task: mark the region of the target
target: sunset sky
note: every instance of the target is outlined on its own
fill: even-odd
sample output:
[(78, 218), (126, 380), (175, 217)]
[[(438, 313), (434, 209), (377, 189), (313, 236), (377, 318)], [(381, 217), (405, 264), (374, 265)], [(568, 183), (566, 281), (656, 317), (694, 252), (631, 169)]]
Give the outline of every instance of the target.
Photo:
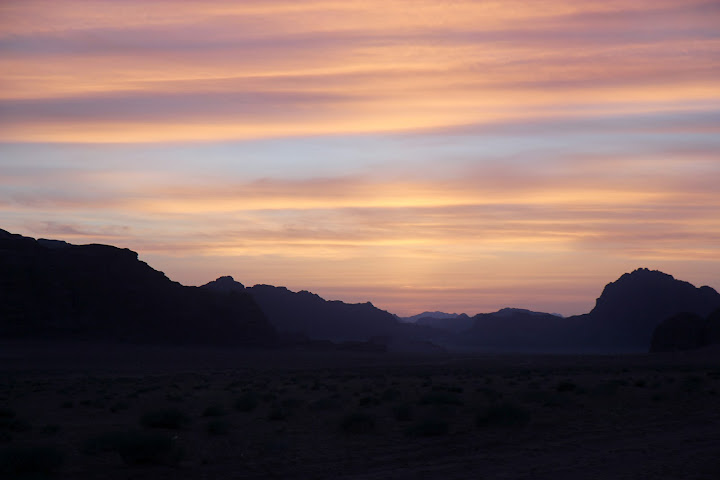
[(25, 1), (0, 1), (0, 228), (29, 236), (61, 239), (74, 243), (104, 243), (135, 249), (143, 260), (185, 285), (199, 285), (226, 274), (247, 285), (265, 283), (312, 291), (326, 298), (372, 304), (403, 316), (435, 309), (473, 314), (513, 306), (570, 315), (590, 311), (605, 284), (640, 266), (662, 270), (684, 280), (720, 289), (720, 1), (673, 0), (605, 1), (280, 1)]

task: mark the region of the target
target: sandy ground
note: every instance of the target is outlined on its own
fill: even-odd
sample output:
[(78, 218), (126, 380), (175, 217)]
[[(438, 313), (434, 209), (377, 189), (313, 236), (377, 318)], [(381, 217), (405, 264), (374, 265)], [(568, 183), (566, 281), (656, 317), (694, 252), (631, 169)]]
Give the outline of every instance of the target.
[(147, 347), (125, 347), (79, 344), (57, 346), (46, 343), (20, 344), (0, 343), (0, 477), (107, 479), (247, 478), (448, 479), (596, 479), (720, 478), (720, 357), (717, 351), (665, 355), (593, 356), (413, 355)]

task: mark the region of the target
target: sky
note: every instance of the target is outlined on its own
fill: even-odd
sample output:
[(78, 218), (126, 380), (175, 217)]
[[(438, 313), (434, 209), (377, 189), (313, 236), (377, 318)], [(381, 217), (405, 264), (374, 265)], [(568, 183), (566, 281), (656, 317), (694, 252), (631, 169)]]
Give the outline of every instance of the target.
[(147, 263), (185, 285), (200, 285), (226, 274), (247, 285), (264, 283), (312, 291), (328, 299), (371, 303), (402, 316), (433, 310), (474, 314), (510, 306), (571, 315), (590, 311), (605, 284), (638, 267), (658, 269), (699, 286), (720, 287), (720, 2), (695, 0), (582, 1), (446, 1), (344, 0), (154, 1), (0, 1), (0, 228), (24, 235), (132, 248)]

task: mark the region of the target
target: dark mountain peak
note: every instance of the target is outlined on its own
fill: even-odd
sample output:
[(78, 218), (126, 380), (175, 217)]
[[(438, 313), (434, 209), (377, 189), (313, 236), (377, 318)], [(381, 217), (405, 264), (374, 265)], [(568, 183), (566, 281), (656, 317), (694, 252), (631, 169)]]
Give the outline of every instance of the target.
[[(658, 324), (669, 317), (682, 312), (691, 313), (704, 317), (720, 305), (720, 294), (710, 287), (698, 288), (688, 282), (676, 279), (671, 275), (655, 270), (641, 268), (629, 273), (625, 273), (617, 280), (606, 285), (594, 308), (589, 314), (599, 335), (603, 335), (614, 342), (622, 342), (636, 346), (649, 345), (653, 331)], [(675, 320), (674, 325), (680, 320)]]
[[(672, 311), (669, 315), (683, 311), (688, 311), (706, 315), (714, 307), (705, 305), (711, 305), (718, 301), (719, 294), (710, 287), (697, 288), (689, 282), (678, 280), (671, 275), (655, 270), (650, 270), (646, 268), (639, 268), (630, 273), (625, 273), (617, 280), (606, 285), (601, 295), (596, 301), (596, 307), (591, 311), (591, 315), (600, 315), (610, 314), (620, 311), (633, 313), (637, 310), (655, 306), (660, 309), (666, 307), (671, 310), (675, 304), (686, 305), (691, 308)], [(695, 312), (695, 307), (702, 307), (699, 311)]]
[(201, 286), (204, 288), (220, 292), (225, 292), (244, 291), (245, 289), (243, 284), (234, 280), (233, 276), (221, 276), (215, 280)]
[(3, 231), (0, 237), (0, 336), (59, 338), (78, 338), (147, 343), (212, 344), (268, 344), (274, 341), (275, 333), (253, 299), (247, 294), (228, 296), (202, 288), (182, 286), (138, 259), (138, 254), (131, 250), (102, 244), (74, 245), (60, 241), (43, 239), (39, 240)]
[(256, 285), (246, 289), (261, 307), (273, 325), (282, 333), (301, 333), (312, 339), (323, 339), (335, 341), (364, 341), (377, 336), (393, 337), (398, 333), (399, 323), (393, 315), (374, 306), (370, 302), (362, 303), (347, 303), (337, 300), (327, 300), (316, 294), (305, 290), (294, 292), (284, 287), (276, 287), (269, 285)]

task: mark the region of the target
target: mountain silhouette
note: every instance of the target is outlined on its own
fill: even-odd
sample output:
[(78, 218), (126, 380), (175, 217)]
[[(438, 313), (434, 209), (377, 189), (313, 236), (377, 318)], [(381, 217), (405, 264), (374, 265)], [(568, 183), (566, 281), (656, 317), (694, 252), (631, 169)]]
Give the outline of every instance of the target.
[(436, 351), (437, 345), (485, 350), (539, 352), (643, 351), (654, 350), (692, 348), (696, 345), (720, 343), (720, 294), (708, 286), (698, 288), (664, 273), (643, 268), (625, 274), (605, 287), (591, 312), (568, 318), (511, 307), (470, 317), (434, 311), (410, 324), (399, 321), (398, 317), (367, 302), (354, 304), (326, 300), (315, 294), (267, 285), (244, 286), (230, 277), (221, 277), (201, 287), (183, 286), (139, 260), (136, 252), (107, 245), (73, 245), (59, 240), (35, 239), (0, 230), (0, 337), (101, 339), (141, 343), (256, 345), (278, 344), (277, 332), (317, 341), (347, 342), (348, 348), (371, 349), (392, 344), (394, 350)]
[(471, 318), (473, 323), (471, 328), (457, 336), (458, 343), (490, 351), (542, 352), (551, 351), (572, 351), (578, 349), (578, 333), (575, 321), (571, 318), (564, 318), (553, 314), (537, 312), (525, 309), (513, 308), (505, 308), (495, 312), (478, 314)]
[(678, 313), (692, 313), (704, 317), (720, 306), (720, 294), (708, 286), (696, 287), (690, 283), (676, 279), (670, 275), (659, 271), (640, 268), (630, 273), (624, 274), (617, 280), (606, 285), (594, 308), (587, 316), (589, 333), (593, 334), (595, 342), (616, 345), (620, 345), (647, 350), (650, 345), (653, 332), (662, 321)]
[(705, 286), (699, 288), (661, 272), (641, 268), (629, 273), (625, 273), (617, 280), (606, 285), (591, 312), (587, 314), (564, 318), (520, 309), (505, 309), (489, 314), (480, 314), (473, 317), (473, 328), (455, 338), (458, 344), (487, 350), (536, 352), (646, 352), (650, 348), (653, 331), (664, 320), (680, 312), (687, 312), (703, 317), (716, 308), (720, 307), (720, 295), (712, 288)]
[(440, 332), (431, 328), (401, 323), (395, 315), (376, 307), (369, 302), (353, 304), (335, 300), (329, 301), (316, 294), (306, 291), (294, 292), (284, 287), (265, 285), (257, 285), (250, 287), (245, 287), (227, 275), (200, 287), (216, 291), (234, 290), (246, 292), (252, 296), (266, 314), (270, 322), (280, 333), (297, 335), (314, 340), (329, 340), (335, 342), (370, 342), (374, 344), (383, 343), (391, 346), (393, 350), (424, 350), (431, 347), (426, 342), (441, 336)]
[(415, 321), (416, 325), (426, 326), (455, 333), (459, 333), (470, 329), (474, 322), (467, 314), (462, 314), (450, 316), (436, 316), (432, 313), (425, 316), (419, 316)]
[(183, 286), (139, 260), (136, 252), (107, 245), (73, 245), (60, 241), (30, 238), (0, 230), (0, 335), (5, 338), (12, 337), (95, 339), (142, 343), (205, 344), (247, 345), (272, 344), (275, 340), (275, 331), (251, 296), (243, 292), (221, 294), (196, 287)]
[(438, 311), (426, 311), (419, 314), (407, 317), (399, 317), (404, 322), (409, 323), (413, 323), (422, 318), (448, 319), (455, 318), (462, 314), (453, 313), (449, 313)]

